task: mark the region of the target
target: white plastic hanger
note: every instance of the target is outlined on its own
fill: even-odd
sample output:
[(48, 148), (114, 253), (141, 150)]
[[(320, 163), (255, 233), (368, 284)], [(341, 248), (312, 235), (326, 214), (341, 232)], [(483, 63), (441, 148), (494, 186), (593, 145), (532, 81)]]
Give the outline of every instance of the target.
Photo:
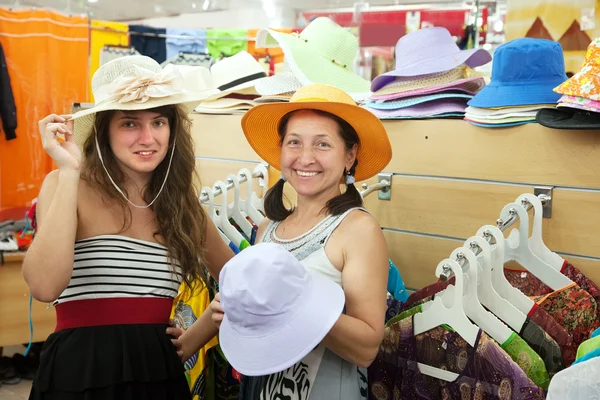
[(218, 216), (215, 209), (215, 204), (214, 193), (211, 187), (203, 187), (200, 194), (205, 193), (208, 198), (207, 205), (208, 203), (208, 217), (214, 222), (221, 237), (225, 242), (228, 246), (231, 242), (231, 241), (223, 232), (218, 225)]
[(260, 197), (253, 191), (250, 198), (253, 206), (265, 216), (264, 205), (264, 196), (266, 193), (268, 186), (269, 179), (269, 175), (268, 168), (262, 164), (258, 164), (254, 169), (253, 173), (260, 173), (263, 178), (259, 178), (259, 186), (263, 189)]
[(465, 289), (463, 302), (466, 315), (486, 333), (500, 344), (504, 343), (509, 339), (513, 332), (501, 321), (483, 307), (478, 297), (477, 283), (478, 281), (478, 264), (477, 257), (469, 247), (462, 247), (454, 250), (451, 255), (451, 258), (459, 259), (461, 256), (466, 258), (467, 264), (463, 268), (468, 279)]
[(526, 315), (531, 311), (535, 304), (530, 298), (525, 295), (518, 289), (514, 287), (509, 283), (504, 274), (505, 242), (505, 238), (503, 232), (495, 226), (491, 225), (485, 225), (478, 230), (477, 235), (482, 237), (491, 236), (495, 241), (495, 245), (492, 246), (492, 286), (500, 296), (507, 300), (519, 310)]
[(246, 198), (240, 200), (241, 209), (251, 218), (255, 225), (259, 226), (262, 221), (264, 217), (257, 209), (252, 202), (253, 186), (253, 175), (249, 170), (244, 168), (239, 171), (238, 174), (241, 177), (245, 177), (247, 186)]
[(247, 238), (251, 237), (253, 228), (250, 222), (246, 218), (246, 216), (242, 214), (240, 198), (240, 184), (239, 180), (237, 176), (233, 174), (229, 174), (227, 179), (233, 183), (234, 189), (234, 200), (232, 204), (228, 206), (228, 210), (227, 211), (229, 215), (236, 223), (240, 228)]
[(477, 288), (477, 292), (482, 304), (501, 320), (509, 326), (516, 332), (520, 332), (527, 318), (526, 314), (520, 311), (512, 304), (497, 293), (492, 284), (492, 250), (490, 245), (487, 240), (480, 236), (474, 236), (467, 240), (466, 245), (477, 245), (482, 252), (478, 255), (479, 270)]
[(508, 203), (501, 212), (500, 217), (503, 221), (508, 221), (515, 212), (519, 219), (518, 237), (518, 241), (515, 239), (517, 234), (513, 235), (514, 244), (509, 241), (506, 242), (504, 262), (506, 262), (514, 260), (548, 286), (553, 290), (559, 290), (573, 283), (569, 278), (565, 276), (545, 262), (533, 253), (529, 245), (528, 233), (529, 229), (529, 220), (528, 213), (522, 205), (517, 203)]
[(516, 203), (522, 204), (525, 202), (531, 204), (534, 210), (532, 235), (529, 239), (529, 246), (534, 254), (558, 271), (561, 271), (565, 260), (559, 255), (548, 248), (543, 241), (542, 233), (543, 217), (543, 205), (540, 199), (536, 196), (527, 192), (518, 197)]
[(238, 248), (244, 239), (240, 232), (230, 223), (228, 215), (228, 209), (227, 202), (228, 204), (227, 193), (227, 186), (223, 181), (218, 181), (213, 185), (213, 189), (220, 188), (221, 190), (221, 196), (222, 200), (219, 209), (218, 217), (216, 222), (217, 226), (221, 228), (225, 234)]
[[(455, 278), (454, 288), (451, 284), (446, 290), (448, 295), (436, 297), (430, 302), (423, 304), (423, 312), (413, 315), (413, 329), (414, 335), (421, 334), (441, 325), (446, 324), (453, 328), (459, 335), (473, 347), (475, 346), (479, 332), (479, 328), (469, 321), (465, 313), (463, 306), (464, 275), (460, 266), (455, 260), (447, 259), (438, 264), (435, 275), (439, 278), (444, 271), (444, 267), (450, 268), (454, 274)], [(440, 379), (447, 381), (453, 381), (457, 379), (459, 375), (455, 373), (418, 363), (418, 366), (421, 373)]]

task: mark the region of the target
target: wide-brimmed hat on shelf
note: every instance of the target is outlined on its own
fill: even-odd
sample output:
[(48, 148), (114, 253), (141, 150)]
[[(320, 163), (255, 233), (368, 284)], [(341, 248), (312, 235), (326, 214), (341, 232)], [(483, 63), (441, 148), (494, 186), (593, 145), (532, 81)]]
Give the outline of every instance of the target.
[(577, 73), (554, 89), (558, 94), (574, 96), (596, 100), (600, 100), (600, 38), (596, 38), (588, 45), (585, 61), (581, 70)]
[(537, 114), (536, 119), (539, 124), (549, 128), (569, 130), (596, 130), (600, 129), (600, 113), (572, 108), (564, 107), (553, 109), (542, 109)]
[(242, 118), (242, 128), (250, 145), (261, 158), (276, 169), (280, 170), (280, 158), (281, 150), (278, 129), (281, 119), (290, 112), (303, 109), (324, 111), (335, 115), (349, 123), (356, 131), (360, 140), (360, 147), (357, 154), (358, 163), (355, 175), (356, 181), (362, 181), (375, 175), (385, 168), (392, 158), (392, 150), (388, 135), (381, 121), (371, 112), (356, 105), (355, 101), (345, 92), (332, 86), (323, 84), (312, 84), (299, 89), (292, 97), (288, 103), (282, 103), (260, 104), (249, 110)]
[(471, 69), (463, 65), (444, 72), (422, 75), (414, 78), (404, 77), (398, 77), (393, 81), (374, 92), (370, 97), (371, 100), (390, 100), (436, 93), (447, 91), (458, 91), (474, 95), (485, 86), (485, 79), (476, 75)]
[(262, 80), (256, 84), (256, 91), (262, 96), (275, 96), (287, 93), (292, 93), (299, 89), (303, 86), (299, 80), (290, 73), (284, 73), (282, 74), (274, 75), (264, 80)]
[(262, 376), (283, 371), (300, 361), (318, 345), (331, 329), (342, 313), (345, 301), (343, 290), (338, 284), (320, 274), (309, 272), (288, 250), (274, 243), (260, 243), (245, 250), (231, 259), (222, 269), (219, 277), (220, 293), (224, 316), (219, 333), (219, 341), (225, 357), (237, 371), (248, 376)]
[(499, 46), (495, 53), (492, 67), (491, 82), (482, 89), (468, 104), (475, 107), (484, 108), (491, 108), (556, 103), (560, 96), (552, 90), (567, 79), (562, 48), (560, 44), (551, 40), (528, 38), (519, 38)]
[(421, 75), (445, 72), (464, 64), (472, 68), (484, 65), (492, 60), (491, 56), (485, 49), (476, 49), (462, 50), (458, 47), (447, 29), (442, 27), (432, 27), (414, 31), (400, 38), (397, 43), (395, 49), (396, 68), (379, 76), (371, 82), (371, 90), (375, 92), (398, 77), (416, 77)]
[(304, 85), (315, 83), (329, 84), (351, 94), (369, 92), (371, 83), (353, 72), (353, 65), (358, 53), (359, 44), (356, 36), (327, 17), (320, 17), (315, 19), (299, 34), (293, 33), (289, 34), (267, 29), (258, 30), (256, 41), (256, 47), (281, 47), (294, 76)]
[(214, 100), (225, 96), (231, 93), (258, 94), (254, 89), (255, 85), (263, 79), (267, 79), (267, 74), (261, 64), (250, 54), (246, 51), (240, 51), (234, 55), (218, 61), (210, 67), (210, 71), (216, 86), (220, 92), (209, 97), (208, 100)]
[(212, 94), (217, 93), (208, 69), (202, 67), (179, 69), (176, 65), (169, 64), (163, 69), (156, 61), (149, 57), (138, 55), (133, 55), (114, 59), (102, 65), (94, 74), (92, 80), (92, 90), (96, 102), (93, 107), (75, 113), (72, 117), (74, 121), (74, 137), (77, 144), (81, 147), (92, 131), (96, 113), (111, 110), (121, 110), (126, 111), (145, 110), (170, 105), (182, 104), (189, 113), (203, 100)]

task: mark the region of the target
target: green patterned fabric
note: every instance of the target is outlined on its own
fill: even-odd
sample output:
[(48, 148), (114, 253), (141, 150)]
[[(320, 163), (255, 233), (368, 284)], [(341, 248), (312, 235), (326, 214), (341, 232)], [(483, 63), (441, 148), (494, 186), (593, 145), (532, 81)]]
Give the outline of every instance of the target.
[(388, 326), (394, 323), (403, 319), (415, 315), (413, 314), (421, 313), (422, 311), (422, 307), (420, 304), (413, 307), (411, 308), (403, 311), (393, 318), (389, 320), (386, 324), (386, 326)]
[(548, 389), (550, 378), (543, 360), (541, 358), (523, 339), (514, 332), (505, 343), (501, 344), (502, 349), (510, 356), (536, 385), (543, 389)]

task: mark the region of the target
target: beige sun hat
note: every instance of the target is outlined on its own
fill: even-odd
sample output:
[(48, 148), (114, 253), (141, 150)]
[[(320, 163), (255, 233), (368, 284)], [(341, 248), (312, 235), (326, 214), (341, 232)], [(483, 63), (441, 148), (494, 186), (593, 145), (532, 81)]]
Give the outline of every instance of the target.
[(246, 51), (240, 51), (234, 55), (218, 61), (211, 66), (210, 71), (216, 85), (220, 92), (209, 97), (209, 101), (221, 98), (233, 93), (253, 95), (258, 95), (255, 89), (255, 85), (268, 77), (263, 67), (251, 54)]
[(149, 57), (138, 55), (132, 55), (115, 59), (101, 66), (94, 74), (92, 80), (92, 90), (96, 102), (93, 107), (75, 113), (72, 117), (74, 121), (74, 134), (75, 142), (81, 147), (91, 133), (97, 112), (112, 110), (144, 110), (169, 105), (182, 104), (189, 113), (203, 100), (219, 91), (215, 86), (209, 70), (204, 67), (184, 68), (171, 64), (162, 68), (156, 61)]

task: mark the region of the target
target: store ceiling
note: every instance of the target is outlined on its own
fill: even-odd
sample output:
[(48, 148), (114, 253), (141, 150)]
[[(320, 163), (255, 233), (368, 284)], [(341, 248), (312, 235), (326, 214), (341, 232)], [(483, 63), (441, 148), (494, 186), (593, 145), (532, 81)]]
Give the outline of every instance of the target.
[[(0, 0), (0, 6), (9, 7), (13, 6), (20, 7), (42, 7), (49, 8), (63, 12), (77, 14), (91, 12), (93, 18), (108, 20), (135, 20), (198, 12), (202, 12), (229, 9), (233, 7), (254, 8), (260, 9), (266, 5), (283, 9), (306, 9), (352, 7), (358, 0)], [(371, 6), (409, 4), (421, 3), (425, 2), (438, 4), (448, 3), (448, 0), (364, 0)]]

